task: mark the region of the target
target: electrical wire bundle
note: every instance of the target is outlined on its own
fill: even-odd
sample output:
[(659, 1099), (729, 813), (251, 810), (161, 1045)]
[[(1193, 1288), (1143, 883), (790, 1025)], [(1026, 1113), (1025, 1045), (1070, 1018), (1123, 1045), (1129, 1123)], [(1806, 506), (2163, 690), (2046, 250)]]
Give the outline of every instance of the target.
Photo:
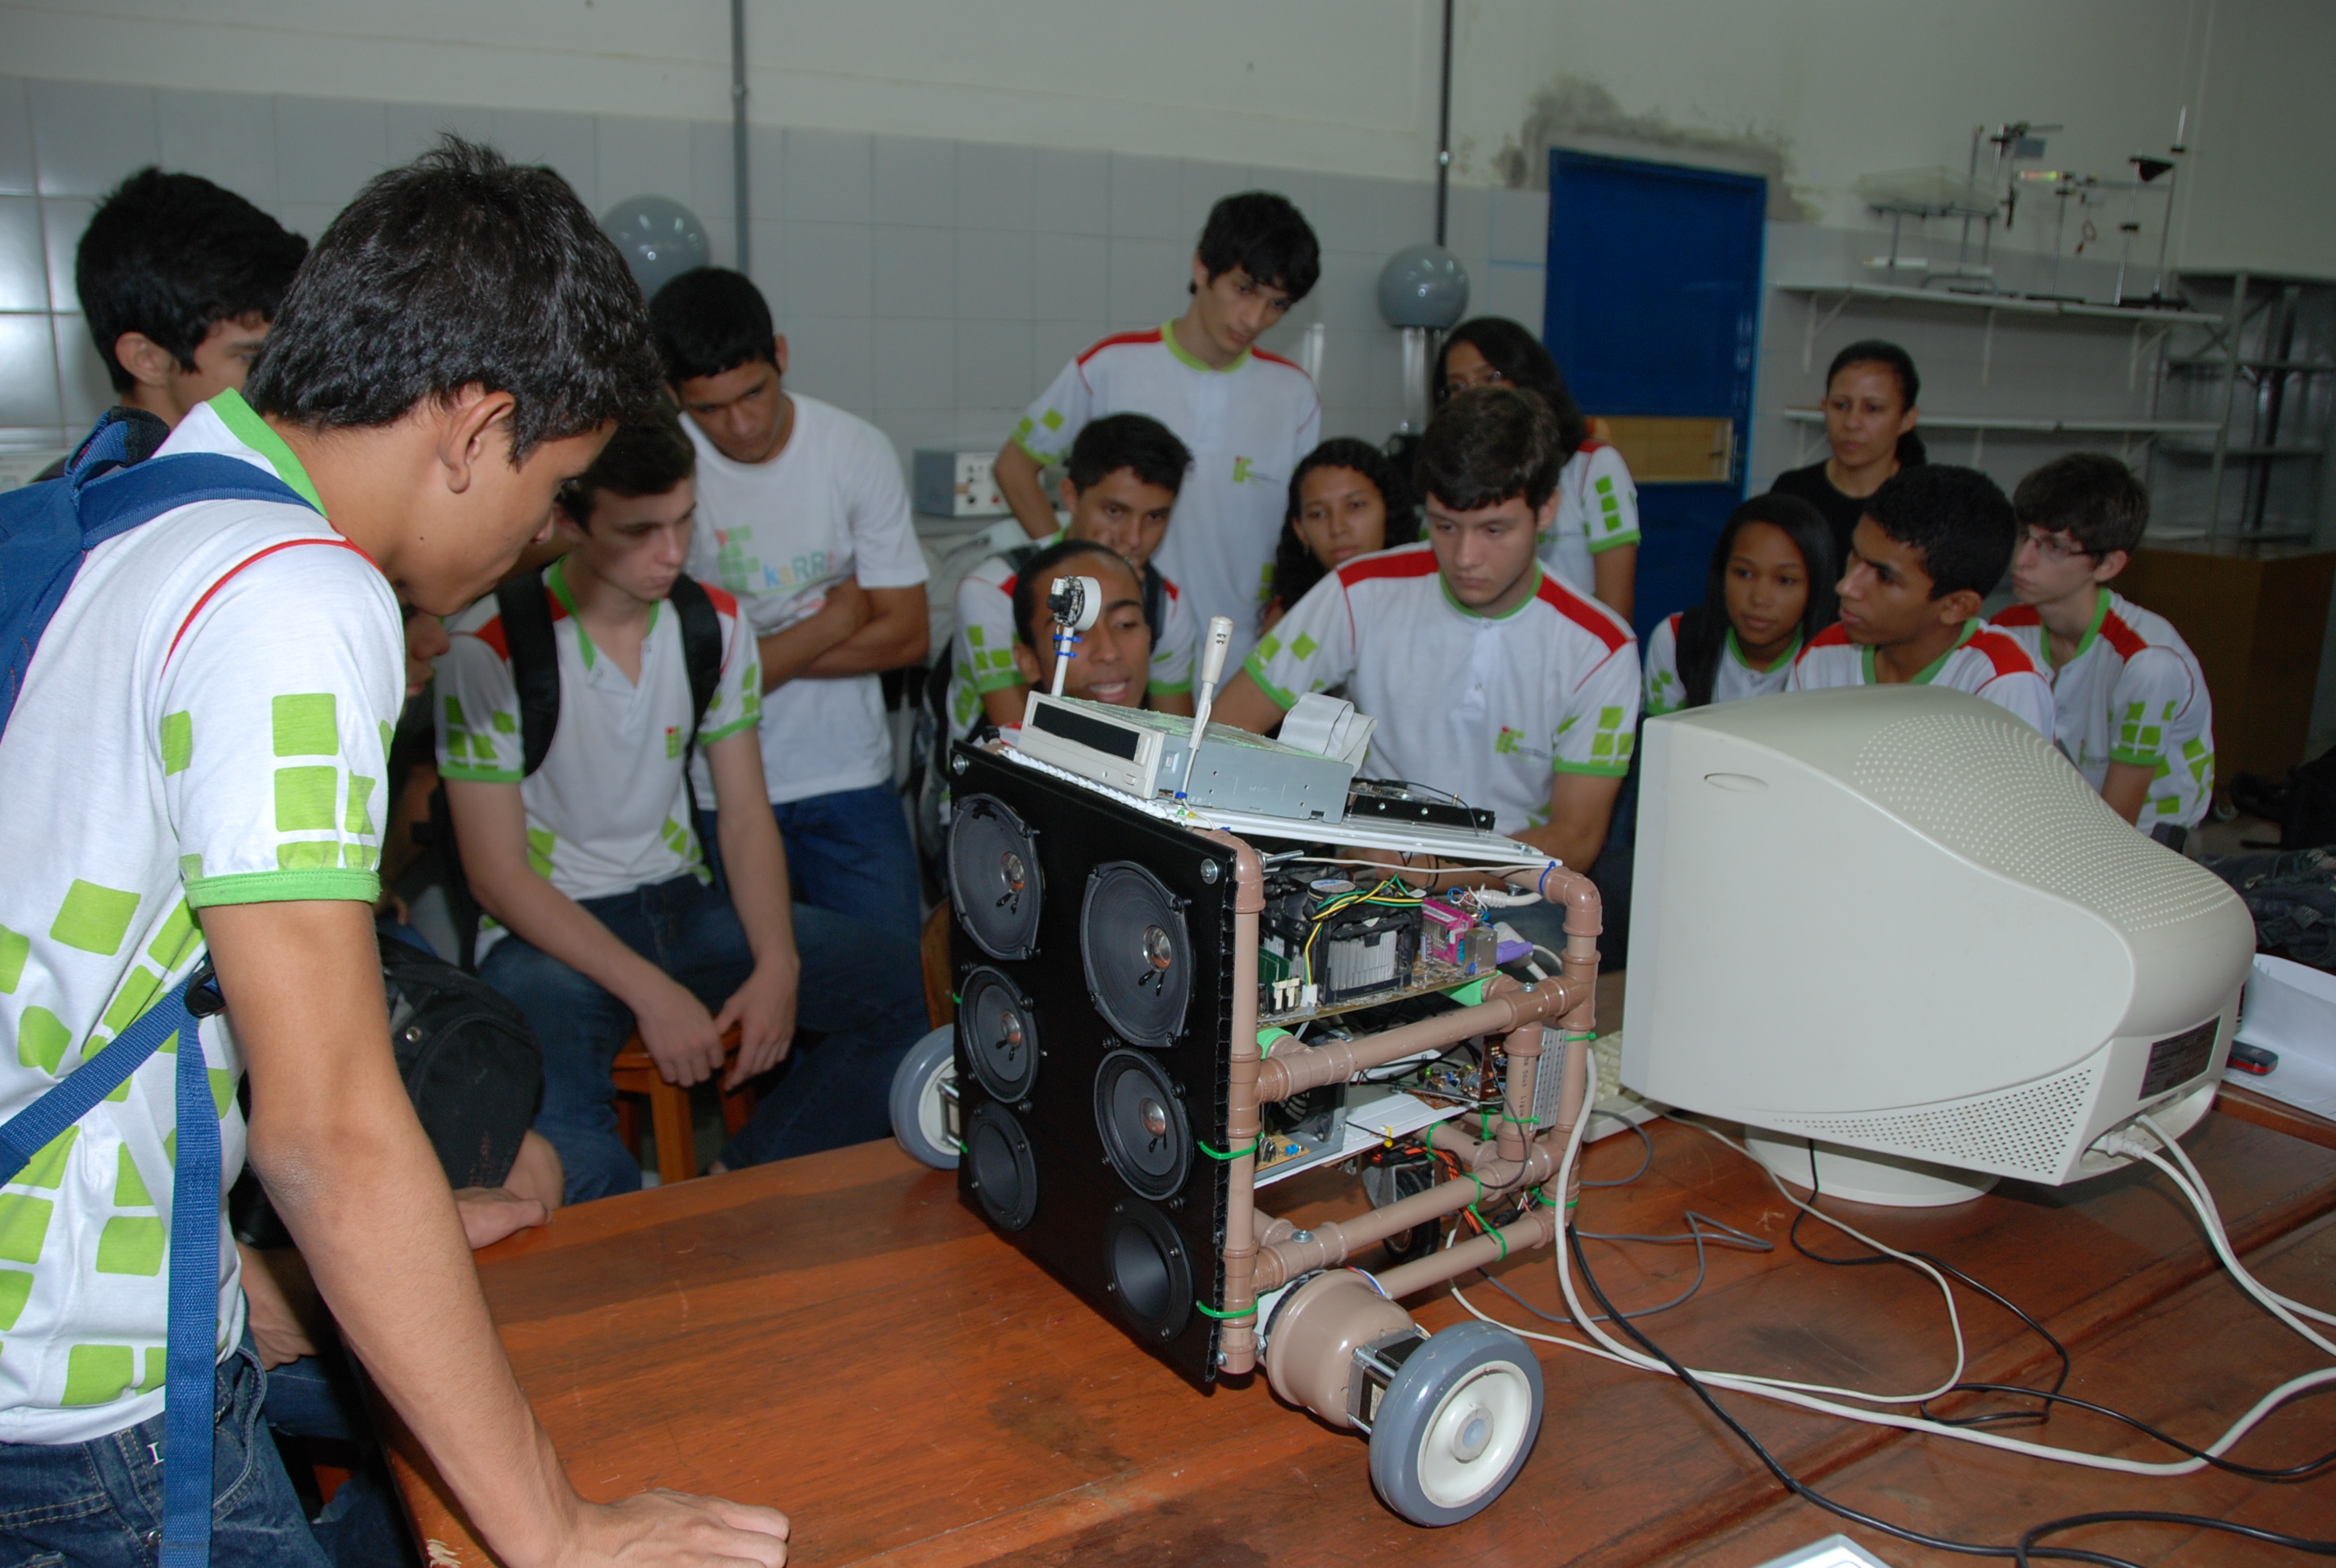
[(1309, 927), (1300, 954), (1302, 978), (1309, 986), (1316, 983), (1313, 951), (1316, 941), (1329, 922), (1344, 911), (1361, 904), (1402, 909), (1416, 909), (1425, 902), (1426, 895), (1394, 876), (1387, 876), (1368, 892), (1361, 890), (1338, 895), (1319, 905), (1309, 916)]

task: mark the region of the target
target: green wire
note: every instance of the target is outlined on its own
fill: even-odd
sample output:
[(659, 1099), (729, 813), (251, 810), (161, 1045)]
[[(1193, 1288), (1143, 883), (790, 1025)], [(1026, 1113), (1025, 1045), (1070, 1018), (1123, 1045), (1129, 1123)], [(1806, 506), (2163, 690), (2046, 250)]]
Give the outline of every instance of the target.
[(1222, 1161), (1231, 1161), (1257, 1152), (1261, 1145), (1261, 1136), (1246, 1148), (1227, 1152), (1222, 1152), (1212, 1147), (1203, 1140), (1196, 1138), (1196, 1143), (1201, 1151), (1209, 1157)]
[(1197, 1300), (1192, 1303), (1198, 1310), (1213, 1320), (1225, 1320), (1256, 1316), (1258, 1309), (1254, 1303), (1250, 1309), (1238, 1312), (1220, 1311)]

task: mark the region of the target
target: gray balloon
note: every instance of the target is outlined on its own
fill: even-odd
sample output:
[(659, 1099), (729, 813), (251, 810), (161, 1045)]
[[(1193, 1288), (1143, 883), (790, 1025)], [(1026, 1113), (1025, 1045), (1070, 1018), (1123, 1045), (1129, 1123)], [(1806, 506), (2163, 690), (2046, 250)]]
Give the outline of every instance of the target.
[(687, 208), (667, 198), (640, 195), (619, 202), (603, 216), (603, 227), (624, 257), (645, 298), (653, 298), (662, 286), (686, 271), (711, 264), (711, 250), (701, 222)]
[(1455, 326), (1465, 314), (1471, 287), (1465, 269), (1451, 253), (1437, 245), (1423, 243), (1402, 248), (1388, 259), (1378, 277), (1378, 306), (1388, 326), (1399, 328), (1422, 327), (1439, 330)]

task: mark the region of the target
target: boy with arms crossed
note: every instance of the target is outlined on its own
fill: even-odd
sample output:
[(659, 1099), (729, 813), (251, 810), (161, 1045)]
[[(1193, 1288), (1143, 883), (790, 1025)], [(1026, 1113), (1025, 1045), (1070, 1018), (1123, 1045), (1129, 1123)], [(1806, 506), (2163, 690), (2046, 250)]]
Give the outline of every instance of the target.
[[(590, 463), (613, 422), (653, 395), (656, 372), (637, 290), (592, 216), (558, 177), (456, 142), (375, 180), (335, 221), (287, 297), (245, 399), (229, 391), (187, 415), (164, 451), (223, 453), (276, 476), (303, 501), (190, 503), (96, 548), (47, 626), (0, 745), (0, 1115), (12, 1115), (76, 1069), (209, 953), (227, 1009), (175, 1048), (205, 1053), (219, 1105), (223, 1190), (247, 1152), (234, 1078), (250, 1073), (249, 1155), (353, 1349), (505, 1561), (533, 1565), (642, 1558), (784, 1560), (785, 1520), (773, 1511), (657, 1493), (597, 1506), (577, 1497), (495, 1340), (441, 1164), (415, 1119), (391, 1052), (373, 916), (383, 755), (403, 688), (398, 598), (448, 614), (490, 589), (547, 521), (555, 487)], [(161, 1404), (175, 1129), (175, 1057), (159, 1053), (20, 1173), (1, 1198), (0, 1486), (19, 1545), (83, 1562), (156, 1529), (162, 1467), (194, 1463), (217, 1476), (213, 1563), (318, 1561), (279, 1461), (246, 1443), (260, 1389), (222, 1204), (215, 1453), (166, 1454)]]
[(1320, 406), (1310, 379), (1294, 363), (1254, 347), (1255, 340), (1310, 291), (1319, 274), (1319, 244), (1302, 216), (1284, 197), (1253, 190), (1224, 198), (1212, 208), (1192, 263), (1191, 303), (1183, 316), (1157, 328), (1107, 336), (1065, 366), (1002, 447), (994, 468), (1001, 492), (1030, 537), (1045, 540), (1059, 527), (1039, 482), (1042, 470), (1063, 460), (1080, 431), (1092, 420), (1124, 411), (1150, 414), (1171, 429), (1194, 453), (1194, 471), (1179, 502), (1180, 522), (1162, 549), (1161, 566), (1190, 596), (1197, 626), (1220, 614), (1233, 620), (1232, 659), (1246, 654), (1265, 594), (1290, 477), (1318, 440)]
[[(684, 274), (661, 288), (650, 309), (659, 350), (697, 457), (698, 520), (686, 569), (737, 597), (757, 640), (764, 703), (759, 729), (769, 804), (782, 832), (796, 899), (915, 940), (920, 923), (918, 870), (904, 813), (891, 786), (892, 750), (878, 673), (922, 660), (930, 634), (923, 560), (895, 453), (876, 427), (828, 404), (783, 389), (788, 350), (757, 287), (740, 273), (709, 267)], [(711, 809), (710, 784), (698, 770), (698, 803)]]
[[(723, 1163), (733, 1166), (884, 1135), (891, 1066), (923, 1029), (915, 952), (906, 940), (810, 906), (790, 911), (784, 852), (764, 794), (755, 725), (762, 705), (754, 642), (729, 593), (703, 588), (720, 631), (720, 678), (696, 730), (681, 606), (672, 603), (692, 534), (694, 453), (676, 419), (664, 412), (622, 424), (591, 468), (560, 490), (555, 528), (570, 550), (544, 571), (560, 688), (559, 728), (538, 770), (523, 774), (522, 716), (509, 631), (494, 599), (458, 618), (438, 671), (438, 756), (469, 887), (502, 929), (482, 934), (482, 977), (521, 1005), (543, 1048), (545, 1089), (534, 1125), (560, 1154), (569, 1203), (638, 1189), (641, 1172), (617, 1135), (610, 1065), (635, 1027), (667, 1081), (692, 1085), (722, 1070), (727, 1029), (742, 1036), (725, 1088), (759, 1076), (787, 1057), (797, 1019), (830, 1036), (763, 1098)], [(694, 823), (686, 772), (693, 753), (704, 754), (717, 799), (724, 886), (716, 888)]]
[(1800, 690), (1883, 684), (1938, 684), (1980, 696), (2012, 712), (2051, 739), (2055, 726), (2050, 686), (2018, 643), (1976, 618), (1981, 602), (2010, 564), (2016, 531), (2011, 505), (1990, 479), (1976, 470), (1941, 463), (1905, 469), (1876, 488), (1852, 535), (1851, 554), (1838, 588), (1840, 621), (1811, 639), (1794, 663), (1786, 689)]
[(1136, 690), (1134, 704), (1190, 716), (1197, 629), (1190, 602), (1178, 587), (1150, 563), (1169, 528), (1171, 514), (1192, 460), (1190, 453), (1167, 428), (1147, 415), (1109, 415), (1085, 426), (1072, 446), (1062, 492), (1072, 521), (1048, 540), (999, 552), (977, 565), (961, 581), (957, 593), (949, 708), (951, 739), (964, 739), (984, 720), (997, 727), (1020, 724), (1030, 680), (1019, 665), (1020, 627), (1014, 613), (1018, 578), (1043, 549), (1068, 539), (1097, 543), (1117, 553), (1141, 578), (1140, 606), (1152, 633), (1148, 679)]
[(1215, 719), (1260, 734), (1271, 730), (1301, 695), (1345, 684), (1358, 709), (1377, 719), (1366, 771), (1444, 788), (1494, 815), (1494, 828), (1586, 872), (1602, 848), (1617, 794), (1629, 768), (1640, 703), (1638, 650), (1627, 622), (1545, 572), (1535, 556), (1539, 533), (1552, 519), (1562, 453), (1556, 418), (1539, 396), (1498, 385), (1457, 394), (1436, 414), (1422, 441), (1417, 464), (1429, 541), (1350, 560), (1323, 579), (1264, 638), (1215, 705)]
[(2148, 493), (2126, 465), (2104, 454), (2078, 453), (2049, 463), (2020, 481), (2012, 502), (2021, 533), (2012, 564), (2013, 590), (2020, 602), (1993, 617), (1990, 627), (2018, 642), (2051, 680), (2059, 745), (2117, 813), (2178, 850), (2211, 804), (2214, 770), (2211, 701), (2198, 660), (2170, 622), (2115, 592), (2109, 584), (2127, 565), (2147, 524)]

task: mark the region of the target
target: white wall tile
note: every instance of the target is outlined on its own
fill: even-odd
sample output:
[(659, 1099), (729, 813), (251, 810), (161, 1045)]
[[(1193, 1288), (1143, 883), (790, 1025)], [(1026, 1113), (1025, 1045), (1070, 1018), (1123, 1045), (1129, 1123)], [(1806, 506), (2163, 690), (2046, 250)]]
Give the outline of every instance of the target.
[(871, 406), (871, 325), (865, 316), (847, 318), (807, 318), (780, 325), (790, 345), (790, 362), (786, 380), (791, 387), (847, 409), (861, 410)]
[(921, 137), (875, 136), (872, 142), (871, 215), (878, 224), (949, 226), (955, 222), (956, 145), (950, 141)]
[(702, 219), (702, 225), (707, 242), (709, 265), (735, 269), (737, 263), (737, 226), (733, 219)]
[(282, 202), (327, 206), (336, 212), (351, 200), (364, 183), (389, 165), (386, 104), (359, 101), (280, 97), (275, 100), (278, 198)]
[(1041, 388), (1032, 381), (1032, 326), (1020, 323), (961, 321), (956, 324), (955, 401), (959, 406), (1026, 403)]
[[(735, 193), (733, 170), (733, 127), (727, 122), (699, 122), (689, 124), (690, 169), (687, 201), (703, 220), (735, 219)], [(751, 174), (752, 149), (750, 144), (749, 163)]]
[(515, 163), (548, 165), (559, 172), (596, 213), (605, 211), (598, 173), (597, 128), (593, 118), (587, 114), (498, 110), (491, 117), (491, 141), (506, 157)]
[(596, 117), (596, 168), (601, 211), (634, 195), (657, 195), (686, 203), (690, 189), (690, 130), (687, 122), (600, 115)]
[(873, 324), (871, 356), (871, 402), (878, 410), (914, 410), (948, 409), (955, 404), (955, 326), (947, 320), (891, 320), (880, 317)]
[(198, 174), (263, 207), (278, 199), (273, 111), (269, 101), (256, 95), (161, 90), (155, 93), (161, 163), (165, 169)]
[(749, 126), (749, 197), (752, 219), (757, 224), (784, 219), (783, 197), (784, 189), (785, 132), (777, 127)]
[(40, 202), (31, 196), (0, 196), (0, 311), (44, 311), (50, 307), (46, 254), (43, 240)]
[(791, 221), (867, 223), (871, 217), (872, 139), (865, 134), (812, 130), (790, 130), (785, 137), (784, 215)]
[(26, 194), (37, 191), (31, 114), (24, 81), (16, 77), (0, 76), (0, 193)]
[(784, 300), (784, 226), (774, 219), (754, 219), (751, 222), (752, 255), (748, 273), (774, 311)]
[(42, 314), (0, 315), (0, 427), (56, 427), (63, 424), (59, 409), (55, 347), (49, 317)]
[[(955, 221), (960, 229), (989, 229), (1027, 233), (1033, 223), (1035, 190), (1034, 152), (1030, 148), (976, 142), (959, 142), (956, 151)], [(5, 112), (5, 100), (0, 100), (0, 112)]]
[(1114, 238), (1178, 239), (1189, 245), (1194, 237), (1186, 231), (1182, 214), (1182, 165), (1175, 160), (1114, 154), (1110, 159), (1110, 232)]
[(1481, 269), (1480, 264), (1491, 256), (1493, 191), (1484, 188), (1455, 184), (1449, 190), (1445, 246), (1468, 267), (1473, 279)]
[(1490, 256), (1491, 260), (1545, 265), (1548, 249), (1549, 200), (1547, 191), (1502, 190), (1492, 192), (1492, 229)]
[(1110, 241), (1109, 318), (1126, 326), (1150, 326), (1183, 314), (1189, 302), (1191, 248), (1184, 243), (1172, 239), (1114, 239)]
[(948, 320), (953, 313), (953, 283), (959, 263), (958, 249), (960, 238), (953, 229), (878, 225), (870, 229), (873, 265), (873, 315), (881, 320)]
[[(1000, 230), (965, 230), (959, 235), (954, 280), (955, 315), (960, 319), (1027, 321), (1032, 317), (1034, 292), (1051, 292), (1051, 282), (1037, 283), (1033, 235)], [(1047, 243), (1049, 279), (1060, 275), (1059, 253), (1052, 240)], [(1102, 241), (1088, 241), (1095, 260), (1101, 260)], [(1078, 314), (1094, 315), (1092, 308)]]
[(1196, 247), (1212, 206), (1225, 196), (1258, 188), (1254, 171), (1251, 168), (1187, 160), (1181, 164), (1179, 223), (1175, 236)]
[(138, 168), (159, 161), (159, 149), (153, 93), (149, 89), (42, 81), (27, 83), (39, 188), (44, 194), (99, 196)]
[(490, 110), (456, 106), (393, 103), (386, 105), (387, 132), (385, 167), (407, 164), (437, 145), (442, 137), (449, 132), (473, 142), (495, 146), (509, 158), (509, 150), (498, 146), (494, 133), (494, 115)]
[(313, 244), (319, 239), (346, 203), (299, 203), (279, 202), (271, 209), (279, 221), (287, 230), (303, 236)]
[(1522, 323), (1539, 337), (1544, 326), (1546, 276), (1543, 268), (1494, 265), (1487, 268), (1480, 293), (1472, 288), (1472, 314), (1503, 316)]
[(84, 430), (117, 401), (107, 370), (92, 339), (84, 317), (76, 313), (54, 316), (54, 339), (62, 389), (62, 412), (64, 424), (75, 433)]
[(871, 312), (871, 229), (863, 223), (824, 223), (790, 222), (784, 225), (783, 262), (786, 288), (780, 327), (785, 331), (787, 320), (802, 317), (867, 317)]
[(65, 312), (80, 308), (74, 284), (74, 261), (78, 242), (98, 204), (91, 198), (44, 198), (41, 204), (49, 283), (50, 308)]
[(1106, 235), (1112, 232), (1110, 219), (1111, 185), (1109, 155), (1096, 151), (1041, 148), (1033, 152), (1034, 227), (1040, 233)]
[(1027, 407), (1066, 364), (1115, 329), (1113, 324), (1102, 316), (1085, 320), (1037, 322), (1032, 328), (1032, 378), (1022, 405)]
[(1032, 236), (1030, 270), (1033, 317), (1039, 321), (1100, 321), (1109, 317), (1110, 241), (1101, 236), (1038, 234)]

